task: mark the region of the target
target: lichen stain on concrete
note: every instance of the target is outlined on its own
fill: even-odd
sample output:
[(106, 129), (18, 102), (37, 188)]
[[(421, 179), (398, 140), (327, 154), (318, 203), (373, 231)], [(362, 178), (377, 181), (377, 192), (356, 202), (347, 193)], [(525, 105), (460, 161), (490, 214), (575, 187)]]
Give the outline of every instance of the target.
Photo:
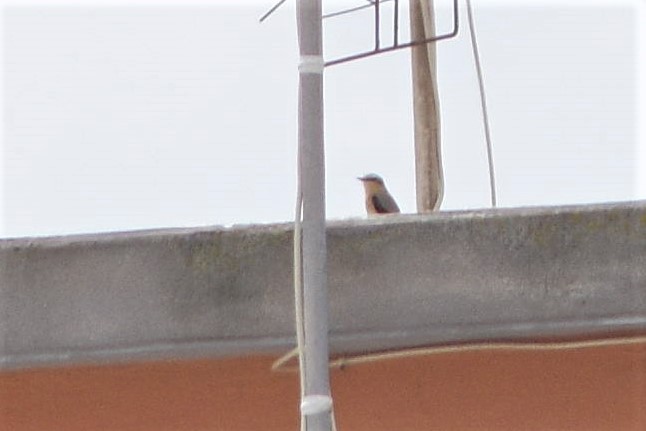
[[(349, 232), (344, 230), (340, 231), (328, 231), (327, 236), (327, 241), (328, 249), (335, 249), (344, 256), (361, 256), (373, 254), (375, 250), (380, 250), (393, 240), (391, 239), (397, 236), (397, 232), (392, 229), (377, 229), (372, 226), (348, 236)], [(342, 247), (334, 247), (334, 244), (342, 244)]]
[(536, 226), (532, 231), (532, 237), (535, 244), (541, 247), (546, 247), (554, 243), (555, 238), (557, 237), (559, 232), (556, 228), (557, 226), (552, 222), (539, 222)]
[(260, 233), (244, 233), (239, 237), (238, 237), (236, 242), (238, 253), (246, 255), (258, 252), (271, 253), (287, 245), (291, 244), (293, 240), (292, 231), (275, 231), (271, 230)]
[(225, 271), (236, 270), (239, 268), (239, 260), (234, 257), (231, 253), (222, 246), (222, 238), (213, 237), (208, 240), (190, 244), (187, 257), (188, 267), (197, 272), (202, 273), (206, 273), (211, 271), (215, 268)]
[(240, 263), (244, 257), (245, 253), (240, 251), (244, 248), (244, 243), (243, 238), (218, 232), (202, 238), (194, 238), (188, 243), (188, 247), (184, 250), (186, 262), (186, 266), (199, 275), (216, 272), (233, 273), (238, 272), (240, 268)]
[[(524, 226), (515, 226), (507, 220), (501, 218), (499, 219), (493, 219), (489, 221), (492, 224), (491, 229), (487, 229), (485, 232), (492, 240), (500, 243), (504, 250), (517, 251), (525, 248), (535, 233), (532, 229)], [(483, 232), (477, 226), (473, 226), (473, 232)]]
[(343, 241), (343, 248), (340, 249), (344, 255), (349, 256), (359, 255), (363, 255), (372, 251), (375, 250), (376, 246), (375, 241), (380, 242), (383, 238), (376, 235), (367, 235), (363, 236), (358, 236), (355, 241), (349, 241), (345, 240), (340, 237), (338, 239), (334, 238), (330, 241), (328, 241), (328, 244), (339, 240)]
[[(546, 246), (552, 243), (562, 243), (563, 239), (562, 237), (566, 235), (572, 240), (577, 242), (592, 235), (606, 234), (615, 235), (629, 235), (641, 230), (635, 222), (635, 218), (620, 214), (611, 213), (593, 216), (580, 213), (573, 213), (566, 216), (562, 224), (557, 220), (539, 223), (533, 233), (533, 238), (536, 244), (540, 246)], [(639, 224), (646, 225), (646, 214), (640, 216)]]
[(285, 247), (291, 243), (291, 232), (283, 230), (269, 231), (268, 230), (247, 232), (216, 232), (194, 237), (179, 245), (190, 281), (188, 289), (191, 292), (184, 292), (184, 302), (188, 302), (191, 307), (206, 308), (219, 304), (247, 302), (254, 293), (253, 281), (259, 277), (247, 273), (250, 266), (254, 268), (263, 265), (263, 260), (275, 263), (277, 259), (282, 261), (285, 255)]
[(242, 272), (242, 257), (236, 254), (236, 236), (229, 237), (221, 232), (214, 232), (207, 235), (194, 236), (184, 241), (177, 242), (173, 247), (184, 260), (185, 270), (185, 277), (181, 284), (181, 289), (173, 290), (175, 298), (173, 305), (175, 319), (192, 319), (197, 316), (212, 312), (216, 308), (225, 304), (233, 304), (244, 301), (245, 292), (242, 291), (244, 287), (240, 280)]
[[(587, 223), (586, 227), (589, 232), (603, 232), (610, 234), (626, 236), (641, 232), (644, 232), (639, 225), (644, 223), (631, 216), (611, 213), (604, 216), (596, 218)], [(646, 218), (646, 215), (642, 215), (640, 219)]]

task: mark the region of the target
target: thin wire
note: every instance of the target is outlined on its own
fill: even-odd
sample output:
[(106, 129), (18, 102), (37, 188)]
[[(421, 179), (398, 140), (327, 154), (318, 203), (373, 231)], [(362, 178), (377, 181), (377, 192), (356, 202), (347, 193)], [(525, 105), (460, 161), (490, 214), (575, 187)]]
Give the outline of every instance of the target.
[[(294, 261), (294, 281), (295, 315), (297, 342), (297, 347), (289, 353), (292, 354), (298, 354), (300, 387), (300, 398), (303, 399), (305, 395), (305, 368), (306, 366), (304, 353), (305, 337), (303, 305), (303, 279), (302, 275), (303, 271), (302, 240), (302, 216), (303, 198), (302, 183), (301, 154), (302, 152), (299, 144), (297, 159), (297, 189), (293, 239)], [(301, 413), (301, 431), (306, 431), (306, 421), (304, 415)]]
[[(609, 338), (564, 342), (509, 342), (477, 343), (462, 345), (417, 348), (340, 358), (329, 362), (330, 368), (343, 368), (349, 366), (388, 360), (455, 353), (489, 351), (556, 351), (589, 349), (602, 347), (636, 345), (646, 343), (646, 336), (631, 336), (629, 337)], [(295, 367), (284, 366), (295, 354), (291, 352), (277, 359), (272, 365), (271, 370), (277, 372), (288, 372), (295, 371)]]
[(491, 139), (487, 105), (482, 70), (476, 36), (472, 8), (470, 0), (466, 0), (468, 20), (474, 59), (477, 73), (484, 126), (488, 163), (490, 188), (491, 204), (494, 209), (497, 205), (497, 198), (492, 144)]
[(276, 11), (282, 4), (286, 2), (286, 0), (279, 0), (275, 5), (271, 7), (269, 11), (264, 14), (259, 20), (260, 24), (261, 23)]

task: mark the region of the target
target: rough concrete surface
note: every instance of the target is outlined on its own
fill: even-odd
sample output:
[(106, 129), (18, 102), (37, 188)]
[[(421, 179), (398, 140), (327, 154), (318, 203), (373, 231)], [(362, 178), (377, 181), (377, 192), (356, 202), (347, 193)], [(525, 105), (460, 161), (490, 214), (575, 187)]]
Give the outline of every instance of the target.
[[(585, 337), (646, 330), (646, 201), (603, 205), (452, 212), (329, 222), (328, 232), (328, 262), (332, 351), (358, 351), (482, 340), (572, 336)], [(225, 228), (175, 229), (48, 238), (0, 240), (0, 368), (10, 368), (102, 361), (244, 354), (287, 349), (293, 345), (292, 232), (290, 224)]]

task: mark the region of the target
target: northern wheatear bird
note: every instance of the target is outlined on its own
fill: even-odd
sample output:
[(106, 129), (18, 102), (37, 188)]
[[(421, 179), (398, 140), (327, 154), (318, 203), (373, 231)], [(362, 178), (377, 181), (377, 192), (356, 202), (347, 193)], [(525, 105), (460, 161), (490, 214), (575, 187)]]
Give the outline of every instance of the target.
[(386, 188), (383, 180), (379, 175), (373, 174), (369, 174), (358, 178), (363, 184), (365, 192), (365, 205), (368, 215), (394, 213), (399, 213), (400, 210), (397, 204)]

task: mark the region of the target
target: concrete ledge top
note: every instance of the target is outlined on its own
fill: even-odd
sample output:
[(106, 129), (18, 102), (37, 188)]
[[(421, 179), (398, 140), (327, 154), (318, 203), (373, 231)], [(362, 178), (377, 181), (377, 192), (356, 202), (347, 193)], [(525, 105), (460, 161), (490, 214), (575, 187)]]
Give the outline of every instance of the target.
[[(448, 212), (421, 215), (405, 215), (329, 222), (328, 233), (328, 282), (330, 294), (332, 351), (359, 351), (482, 340), (569, 336), (586, 337), (621, 332), (646, 332), (646, 201), (597, 205)], [(178, 357), (189, 355), (227, 355), (286, 350), (293, 346), (292, 224), (195, 228), (0, 240), (0, 368), (12, 368), (85, 362)]]

